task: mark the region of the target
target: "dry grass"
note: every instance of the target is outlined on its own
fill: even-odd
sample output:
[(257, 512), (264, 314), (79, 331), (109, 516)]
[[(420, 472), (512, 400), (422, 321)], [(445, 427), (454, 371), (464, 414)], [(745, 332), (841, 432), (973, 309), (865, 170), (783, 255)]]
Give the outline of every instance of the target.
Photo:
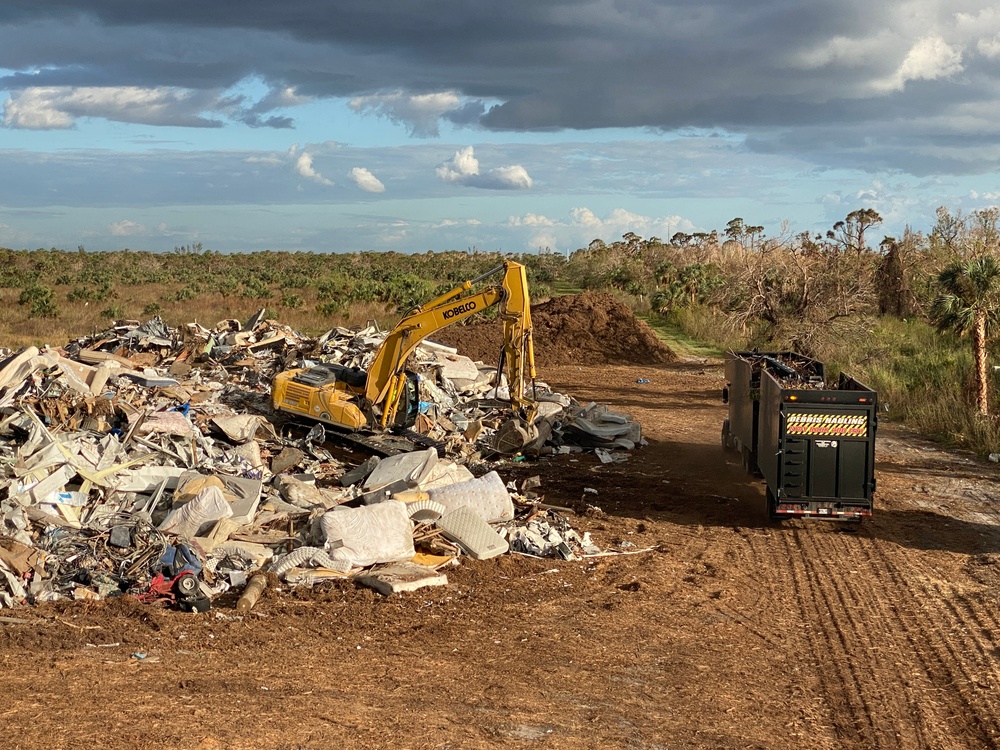
[(231, 318), (245, 320), (263, 306), (281, 323), (308, 335), (317, 335), (335, 326), (358, 327), (373, 319), (383, 328), (394, 326), (401, 316), (394, 306), (381, 303), (351, 303), (332, 315), (318, 313), (315, 289), (300, 289), (301, 306), (294, 308), (281, 307), (279, 295), (269, 300), (258, 300), (204, 293), (193, 300), (172, 301), (182, 284), (167, 284), (119, 288), (113, 298), (102, 302), (68, 302), (64, 288), (57, 289), (56, 302), (59, 312), (58, 318), (30, 318), (28, 306), (17, 305), (20, 289), (0, 289), (0, 346), (15, 349), (30, 345), (62, 346), (70, 340), (108, 329), (114, 321), (102, 312), (111, 308), (118, 308), (122, 318), (145, 321), (154, 315), (143, 311), (152, 303), (159, 305), (158, 314), (171, 326), (175, 327), (194, 322), (211, 329), (220, 321)]

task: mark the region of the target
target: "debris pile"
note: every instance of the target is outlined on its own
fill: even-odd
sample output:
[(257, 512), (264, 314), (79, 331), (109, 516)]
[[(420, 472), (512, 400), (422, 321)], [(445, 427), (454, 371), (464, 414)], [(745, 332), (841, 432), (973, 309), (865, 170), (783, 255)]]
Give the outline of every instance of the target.
[[(210, 330), (194, 323), (174, 330), (158, 319), (120, 322), (106, 331), (53, 348), (0, 353), (0, 607), (62, 599), (98, 599), (130, 593), (147, 602), (167, 602), (189, 611), (205, 611), (217, 595), (243, 590), (237, 608), (250, 609), (266, 586), (265, 571), (292, 585), (348, 577), (385, 593), (447, 583), (442, 569), (466, 555), (480, 560), (508, 552), (567, 558), (601, 552), (586, 535), (578, 535), (563, 517), (540, 506), (536, 480), (518, 490), (490, 469), (489, 437), (499, 424), (505, 385), (494, 369), (440, 345), (420, 346), (411, 365), (420, 377), (420, 419), (415, 427), (434, 447), (361, 459), (330, 442), (324, 424), (291, 425), (270, 407), (270, 382), (280, 370), (326, 362), (365, 369), (384, 335), (372, 326), (360, 332), (336, 329), (314, 340), (264, 317), (263, 310), (244, 323), (227, 319)], [(599, 448), (604, 456), (642, 443), (640, 426), (625, 415), (596, 404), (583, 405), (536, 383), (538, 436), (526, 451), (539, 455)]]
[[(432, 341), (424, 341), (415, 352), (411, 369), (422, 374), (420, 382), (420, 415), (416, 431), (446, 445), (447, 450), (467, 456), (490, 452), (496, 429), (508, 417), (506, 405), (510, 398), (505, 376), (493, 366), (460, 354), (458, 348)], [(543, 382), (533, 384), (533, 399), (537, 404), (537, 438), (523, 449), (529, 455), (578, 452), (583, 448), (619, 448), (630, 450), (642, 443), (641, 427), (628, 416), (594, 403), (581, 405), (564, 395), (555, 392)], [(337, 328), (320, 337), (314, 349), (297, 358), (286, 358), (289, 367), (310, 367), (320, 364), (340, 365), (359, 373), (367, 372), (385, 335), (371, 325), (359, 331)]]

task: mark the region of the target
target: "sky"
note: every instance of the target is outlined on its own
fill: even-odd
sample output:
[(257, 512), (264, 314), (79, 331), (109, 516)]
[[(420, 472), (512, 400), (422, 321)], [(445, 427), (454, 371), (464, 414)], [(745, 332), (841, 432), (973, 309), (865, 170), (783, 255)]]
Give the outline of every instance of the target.
[(824, 231), (856, 208), (873, 208), (884, 217), (884, 234), (930, 230), (938, 206), (968, 212), (1000, 203), (1000, 12), (993, 3), (970, 0), (518, 0), (381, 0), (367, 2), (328, 0), (3, 0), (0, 9), (0, 247), (165, 251), (195, 244), (222, 252), (280, 250), (319, 252), (484, 250), (572, 252), (598, 238), (610, 243), (629, 231), (646, 238), (723, 229), (732, 217), (765, 227), (766, 236)]

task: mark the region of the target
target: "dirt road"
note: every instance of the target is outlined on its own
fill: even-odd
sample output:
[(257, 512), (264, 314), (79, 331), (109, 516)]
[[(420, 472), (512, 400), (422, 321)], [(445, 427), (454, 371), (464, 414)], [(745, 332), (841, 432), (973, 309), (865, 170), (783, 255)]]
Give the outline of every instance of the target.
[(90, 747), (291, 748), (992, 748), (1000, 744), (998, 642), (1000, 520), (994, 499), (997, 466), (941, 451), (885, 426), (879, 435), (876, 518), (859, 529), (802, 520), (777, 524), (766, 521), (762, 488), (720, 446), (722, 366), (678, 363), (654, 367), (549, 368), (542, 373), (558, 389), (629, 411), (643, 423), (650, 445), (620, 464), (600, 464), (593, 456), (570, 456), (501, 470), (507, 478), (540, 474), (548, 502), (580, 506), (581, 498), (600, 508), (574, 520), (601, 545), (627, 540), (650, 553), (567, 562), (512, 557), (463, 564), (449, 572), (450, 586), (390, 599), (344, 584), (323, 592), (269, 593), (248, 617), (222, 605), (204, 616), (178, 614), (128, 602), (64, 604), (3, 613), (40, 621), (0, 625), (0, 718), (5, 747), (29, 749)]

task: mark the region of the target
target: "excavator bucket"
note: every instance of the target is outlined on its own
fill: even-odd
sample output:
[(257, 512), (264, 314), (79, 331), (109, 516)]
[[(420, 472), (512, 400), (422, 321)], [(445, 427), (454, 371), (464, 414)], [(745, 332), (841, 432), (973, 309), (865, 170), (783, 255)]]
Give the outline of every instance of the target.
[(513, 455), (518, 453), (538, 438), (538, 431), (536, 427), (519, 418), (512, 418), (503, 423), (497, 430), (493, 442), (493, 448), (499, 453), (506, 455)]

